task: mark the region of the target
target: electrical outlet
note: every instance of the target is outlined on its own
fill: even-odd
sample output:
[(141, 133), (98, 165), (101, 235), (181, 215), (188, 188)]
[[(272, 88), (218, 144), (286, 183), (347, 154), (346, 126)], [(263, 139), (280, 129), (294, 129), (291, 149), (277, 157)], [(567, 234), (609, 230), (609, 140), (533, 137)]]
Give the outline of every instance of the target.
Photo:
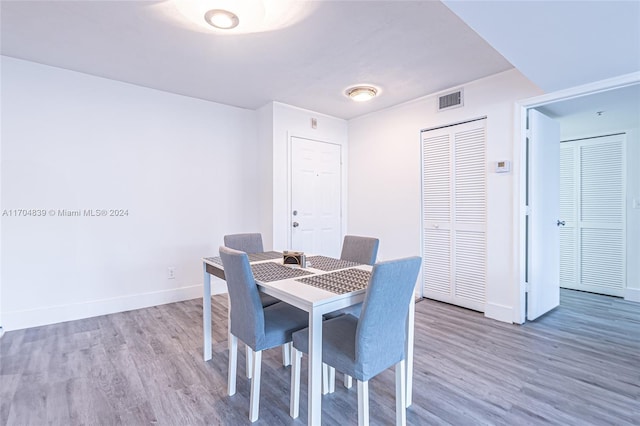
[(176, 269), (175, 267), (169, 267), (167, 271), (167, 278), (170, 279), (175, 279)]

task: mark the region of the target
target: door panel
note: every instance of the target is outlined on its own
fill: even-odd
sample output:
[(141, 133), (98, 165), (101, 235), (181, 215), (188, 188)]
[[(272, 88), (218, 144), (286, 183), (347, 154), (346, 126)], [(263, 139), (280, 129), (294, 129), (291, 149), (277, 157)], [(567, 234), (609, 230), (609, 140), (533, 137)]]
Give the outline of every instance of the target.
[(423, 293), (426, 297), (481, 311), (485, 310), (486, 268), (486, 194), (485, 119), (423, 132), (423, 257), (424, 273)]
[(625, 177), (625, 134), (614, 135), (562, 142), (561, 153), (572, 152), (561, 156), (561, 218), (566, 224), (561, 231), (561, 287), (615, 296), (624, 296), (626, 286)]
[(557, 221), (560, 217), (559, 193), (560, 171), (560, 128), (558, 123), (537, 111), (528, 110), (530, 135), (529, 146), (529, 229), (528, 242), (529, 246), (528, 273), (529, 288), (527, 310), (527, 319), (533, 320), (559, 305), (560, 255), (560, 241)]
[(577, 264), (578, 260), (577, 213), (577, 194), (579, 177), (577, 173), (577, 165), (579, 160), (577, 158), (577, 151), (574, 144), (570, 142), (563, 142), (560, 147), (560, 219), (563, 224), (559, 229), (560, 247), (560, 287), (567, 288), (574, 288), (577, 283), (577, 277), (578, 273)]
[(291, 145), (291, 212), (290, 221), (292, 225), (291, 230), (291, 249), (312, 253), (338, 257), (340, 253), (341, 241), (341, 151), (340, 145), (299, 138), (292, 138)]

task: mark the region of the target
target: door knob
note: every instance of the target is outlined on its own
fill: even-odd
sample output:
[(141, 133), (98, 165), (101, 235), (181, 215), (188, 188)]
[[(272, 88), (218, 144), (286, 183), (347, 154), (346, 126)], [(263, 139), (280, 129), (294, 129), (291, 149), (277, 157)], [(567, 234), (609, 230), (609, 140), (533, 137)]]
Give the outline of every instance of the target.
[(292, 226), (294, 227), (294, 228), (299, 226), (299, 223), (297, 222), (293, 222)]
[(558, 220), (557, 222), (557, 226), (565, 226), (565, 221), (562, 221)]

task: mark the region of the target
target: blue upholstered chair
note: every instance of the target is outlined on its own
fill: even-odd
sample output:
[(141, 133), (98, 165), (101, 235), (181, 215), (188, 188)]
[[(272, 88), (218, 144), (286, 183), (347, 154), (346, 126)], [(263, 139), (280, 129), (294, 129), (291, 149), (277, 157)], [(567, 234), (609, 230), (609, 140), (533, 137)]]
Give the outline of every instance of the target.
[[(377, 238), (346, 235), (344, 238), (341, 255), (340, 259), (367, 265), (373, 265), (376, 263), (379, 241)], [(358, 317), (363, 304), (358, 304), (353, 306), (323, 315), (325, 319), (330, 319), (348, 313)]]
[[(322, 349), (323, 362), (355, 378), (358, 383), (358, 417), (360, 425), (367, 425), (369, 417), (368, 402), (368, 380), (395, 364), (396, 380), (396, 424), (402, 425), (406, 423), (405, 393), (406, 371), (405, 365), (406, 323), (421, 262), (419, 256), (378, 263), (373, 268), (372, 273), (367, 289), (360, 318), (347, 314), (323, 322)], [(308, 328), (293, 334), (292, 374), (290, 415), (295, 419), (298, 415), (299, 408), (300, 372), (301, 352), (308, 353)]]
[[(224, 243), (226, 247), (236, 250), (244, 252), (248, 254), (263, 253), (264, 251), (262, 237), (260, 233), (242, 233), (238, 234), (224, 235)], [(274, 304), (280, 302), (280, 300), (271, 296), (261, 293), (259, 294), (263, 308)], [(252, 371), (251, 366), (251, 353), (248, 346), (246, 352), (246, 373), (248, 378), (251, 378)], [(290, 345), (287, 345), (283, 350), (283, 365), (287, 366), (290, 365)]]
[[(262, 237), (260, 233), (243, 233), (241, 234), (232, 234), (224, 236), (224, 243), (226, 247), (236, 250), (244, 252), (248, 254), (264, 253)], [(276, 298), (262, 293), (260, 295), (263, 307), (267, 307), (280, 301)]]
[[(340, 259), (373, 266), (376, 262), (379, 243), (379, 239), (370, 237), (347, 235), (344, 237)], [(323, 379), (324, 393), (332, 393), (335, 388), (335, 369), (323, 365)], [(346, 314), (350, 314), (358, 317), (362, 308), (362, 304), (358, 304), (353, 306), (323, 315), (325, 319), (329, 319)], [(344, 379), (344, 386), (351, 389), (352, 383), (352, 378), (345, 374)]]
[(260, 253), (264, 252), (261, 233), (242, 233), (240, 234), (232, 234), (224, 236), (224, 243), (226, 247), (245, 252), (246, 254)]
[(379, 241), (377, 238), (366, 237), (346, 235), (344, 238), (340, 259), (359, 263), (369, 265), (375, 264), (377, 256)]
[(260, 300), (259, 293), (246, 253), (220, 246), (220, 253), (225, 273), (229, 293), (230, 305), (229, 362), (228, 379), (228, 395), (234, 395), (236, 391), (237, 349), (238, 338), (249, 347), (253, 355), (249, 418), (252, 422), (258, 420), (261, 371), (261, 355), (263, 350), (283, 345), (292, 341), (292, 333), (308, 326), (308, 313), (282, 302), (263, 308)]

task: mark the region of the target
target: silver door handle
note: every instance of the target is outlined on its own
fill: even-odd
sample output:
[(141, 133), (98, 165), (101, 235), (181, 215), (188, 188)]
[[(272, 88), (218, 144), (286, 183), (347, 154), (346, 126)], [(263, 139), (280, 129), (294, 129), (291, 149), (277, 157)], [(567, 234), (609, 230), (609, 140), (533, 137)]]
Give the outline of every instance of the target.
[(292, 226), (294, 227), (294, 228), (299, 226), (299, 223), (297, 222), (293, 222)]
[(565, 221), (562, 221), (558, 220), (557, 222), (557, 226), (565, 226)]

